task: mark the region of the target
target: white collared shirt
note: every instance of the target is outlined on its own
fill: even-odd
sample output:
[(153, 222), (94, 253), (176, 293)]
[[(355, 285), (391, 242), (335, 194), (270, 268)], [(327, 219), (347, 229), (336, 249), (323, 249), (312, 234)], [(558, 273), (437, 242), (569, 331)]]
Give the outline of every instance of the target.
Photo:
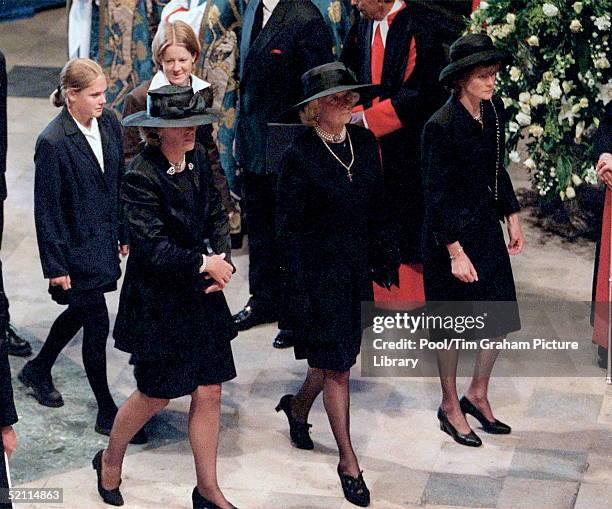
[(81, 132), (82, 132), (90, 146), (95, 156), (99, 163), (102, 172), (104, 172), (104, 162), (102, 144), (101, 136), (97, 120), (94, 116), (91, 122), (91, 126), (89, 129), (78, 122), (78, 120), (73, 117), (74, 121)]
[(279, 2), (279, 0), (262, 0), (264, 5), (263, 10), (263, 23), (262, 27), (265, 27), (273, 12)]
[(377, 27), (380, 26), (381, 35), (384, 47), (386, 47), (386, 40), (389, 29), (389, 25), (388, 20), (389, 16), (400, 10), (405, 5), (403, 0), (395, 0), (394, 4), (391, 9), (384, 18), (380, 21), (374, 21), (373, 26), (372, 39), (371, 44), (373, 44), (376, 33)]
[[(150, 84), (148, 90), (154, 90), (163, 86), (166, 86), (171, 84), (165, 74), (161, 70), (156, 73), (152, 79)], [(206, 81), (201, 79), (193, 74), (191, 74), (190, 79), (192, 88), (194, 93), (196, 93), (202, 90), (211, 86), (211, 84)]]

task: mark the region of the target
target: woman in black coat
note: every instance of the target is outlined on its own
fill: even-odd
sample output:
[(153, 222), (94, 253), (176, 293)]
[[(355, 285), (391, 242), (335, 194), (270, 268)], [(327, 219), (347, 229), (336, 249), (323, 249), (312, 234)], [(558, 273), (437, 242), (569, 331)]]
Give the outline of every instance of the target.
[(372, 279), (388, 287), (399, 266), (399, 255), (390, 242), (391, 236), (387, 234), (382, 175), (378, 148), (374, 136), (363, 128), (346, 124), (350, 121), (352, 108), (359, 100), (359, 92), (368, 92), (368, 87), (357, 85), (342, 63), (323, 64), (307, 72), (302, 78), (307, 99), (298, 105), (303, 107), (302, 121), (313, 126), (297, 138), (283, 156), (277, 196), (277, 229), (279, 244), (284, 248), (281, 256), (284, 287), (281, 326), (296, 331), (295, 358), (308, 360), (308, 375), (297, 395), (286, 394), (276, 408), (285, 412), (289, 421), (291, 440), (298, 448), (313, 449), (308, 432), (307, 418), (313, 402), (322, 390), (325, 407), (340, 453), (338, 471), (346, 498), (357, 505), (368, 506), (370, 498), (350, 439), (349, 418), (349, 375), (359, 353), (362, 333), (361, 302), (373, 300)]
[[(423, 178), (425, 194), (425, 215), (423, 245), (425, 296), (428, 302), (454, 301), (473, 302), (507, 301), (517, 302), (509, 256), (520, 253), (524, 243), (518, 212), (519, 206), (508, 174), (504, 166), (504, 108), (501, 100), (493, 96), (496, 74), (507, 57), (505, 53), (496, 51), (490, 38), (482, 34), (469, 34), (457, 40), (451, 47), (451, 63), (441, 73), (440, 80), (454, 90), (451, 98), (426, 124), (423, 135)], [(438, 413), (441, 429), (449, 434), (459, 443), (470, 446), (481, 446), (480, 438), (471, 430), (464, 414), (469, 413), (478, 419), (487, 433), (510, 433), (510, 427), (495, 419), (487, 398), (488, 384), (498, 350), (483, 350), (479, 352), (471, 385), (460, 403), (457, 395), (456, 380), (458, 353), (455, 349), (440, 350), (438, 357), (443, 397)], [(492, 316), (484, 337), (498, 339), (521, 327), (517, 307), (511, 304), (503, 309), (503, 316)], [(505, 219), (510, 241), (506, 247), (499, 221)], [(441, 339), (439, 330), (430, 331), (431, 339)]]
[(193, 507), (230, 509), (234, 507), (226, 500), (218, 486), (216, 468), (220, 415), (221, 383), (236, 377), (230, 342), (236, 334), (222, 290), (229, 281), (233, 270), (230, 260), (229, 226), (204, 148), (195, 142), (196, 126), (211, 122), (214, 118), (207, 112), (205, 99), (190, 88), (169, 85), (149, 92), (148, 111), (130, 115), (123, 120), (124, 125), (142, 127), (147, 141), (145, 149), (133, 159), (124, 177), (121, 192), (122, 208), (130, 240), (130, 251), (114, 332), (117, 348), (130, 353), (138, 388), (120, 409), (112, 429), (108, 448), (95, 456), (93, 465), (98, 474), (98, 491), (106, 503), (117, 505), (124, 504), (119, 488), (122, 463), (129, 440), (148, 420), (167, 405), (170, 399), (190, 394), (189, 435), (196, 465), (197, 485), (192, 494)]
[(106, 368), (106, 345), (109, 329), (109, 319), (104, 293), (115, 290), (120, 273), (119, 251), (124, 255), (128, 252), (127, 240), (122, 235), (118, 212), (118, 193), (123, 164), (120, 126), (114, 114), (104, 108), (105, 101), (106, 79), (99, 65), (90, 59), (74, 59), (65, 64), (60, 77), (60, 85), (52, 96), (53, 105), (63, 108), (38, 137), (34, 157), (35, 169), (34, 212), (38, 244), (44, 277), (49, 279), (49, 290), (55, 301), (69, 306), (55, 321), (38, 356), (26, 364), (18, 378), (33, 391), (33, 395), (43, 406), (58, 407), (63, 405), (62, 395), (53, 386), (51, 371), (58, 354), (83, 327), (83, 364), (98, 405), (95, 430), (100, 433), (109, 434), (117, 409), (108, 387)]

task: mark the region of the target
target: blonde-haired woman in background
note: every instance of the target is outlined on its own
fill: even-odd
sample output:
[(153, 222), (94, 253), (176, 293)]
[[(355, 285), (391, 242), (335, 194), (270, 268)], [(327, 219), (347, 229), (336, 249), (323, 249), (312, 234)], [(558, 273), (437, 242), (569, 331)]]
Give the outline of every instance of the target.
[[(201, 54), (201, 46), (191, 26), (182, 21), (161, 23), (152, 43), (153, 58), (158, 70), (152, 79), (142, 83), (126, 96), (123, 112), (123, 117), (146, 110), (147, 91), (159, 88), (166, 85), (191, 86), (194, 92), (205, 96), (208, 106), (212, 105), (213, 93), (211, 85), (193, 74), (195, 63)], [(197, 127), (196, 140), (205, 147), (214, 177), (215, 188), (219, 191), (224, 208), (230, 217), (236, 212), (236, 205), (230, 194), (226, 177), (220, 162), (218, 149), (214, 141), (212, 124)], [(137, 128), (127, 126), (124, 130), (124, 155), (126, 163), (135, 157), (144, 146)]]
[[(119, 253), (126, 256), (129, 247), (121, 232), (118, 211), (118, 196), (120, 179), (123, 171), (123, 158), (120, 126), (114, 114), (104, 108), (107, 83), (102, 70), (96, 62), (88, 59), (73, 59), (63, 67), (60, 77), (60, 84), (51, 96), (52, 105), (63, 108), (38, 137), (35, 152), (35, 190), (34, 211), (38, 244), (44, 277), (49, 280), (49, 291), (54, 301), (68, 306), (55, 321), (39, 354), (25, 365), (19, 377), (42, 406), (59, 407), (65, 403), (53, 384), (51, 370), (59, 354), (78, 332), (83, 327), (82, 355), (84, 367), (98, 405), (95, 429), (98, 433), (109, 435), (117, 409), (108, 387), (106, 368), (106, 345), (109, 329), (109, 319), (104, 293), (116, 290), (120, 271)], [(134, 443), (146, 443), (144, 432), (134, 437)]]

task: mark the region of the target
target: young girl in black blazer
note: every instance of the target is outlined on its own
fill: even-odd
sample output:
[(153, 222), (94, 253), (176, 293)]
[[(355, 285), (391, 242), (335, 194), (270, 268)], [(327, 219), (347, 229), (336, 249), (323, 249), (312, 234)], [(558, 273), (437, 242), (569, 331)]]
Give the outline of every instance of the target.
[[(43, 274), (49, 281), (49, 291), (55, 301), (69, 306), (55, 321), (39, 354), (24, 366), (18, 378), (32, 390), (34, 396), (43, 406), (58, 407), (63, 405), (63, 398), (53, 385), (51, 370), (59, 353), (83, 327), (83, 364), (98, 405), (95, 430), (102, 434), (109, 434), (117, 410), (107, 383), (105, 347), (109, 331), (109, 319), (104, 293), (115, 290), (120, 273), (119, 253), (128, 254), (127, 241), (122, 234), (118, 211), (118, 192), (123, 166), (122, 136), (119, 124), (114, 114), (104, 108), (107, 83), (102, 70), (96, 62), (88, 59), (74, 59), (65, 64), (60, 77), (60, 84), (51, 97), (52, 103), (62, 109), (38, 137), (35, 152), (35, 222)], [(143, 443), (147, 438), (140, 436), (138, 440)]]

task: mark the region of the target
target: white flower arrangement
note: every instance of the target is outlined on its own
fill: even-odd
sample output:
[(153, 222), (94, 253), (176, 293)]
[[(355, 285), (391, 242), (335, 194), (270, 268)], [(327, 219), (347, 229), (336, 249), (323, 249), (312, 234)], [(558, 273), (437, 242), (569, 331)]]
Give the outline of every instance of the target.
[(496, 46), (512, 54), (512, 63), (499, 73), (497, 93), (503, 100), (509, 122), (507, 127), (508, 157), (513, 163), (521, 160), (516, 148), (520, 139), (526, 135), (527, 152), (522, 163), (530, 173), (533, 187), (544, 202), (555, 199), (570, 200), (576, 196), (576, 189), (585, 183), (592, 185), (597, 184), (597, 177), (590, 154), (594, 136), (606, 103), (612, 102), (612, 79), (610, 71), (610, 39), (612, 0), (489, 0), (471, 15), (468, 31), (485, 32), (492, 36)]

